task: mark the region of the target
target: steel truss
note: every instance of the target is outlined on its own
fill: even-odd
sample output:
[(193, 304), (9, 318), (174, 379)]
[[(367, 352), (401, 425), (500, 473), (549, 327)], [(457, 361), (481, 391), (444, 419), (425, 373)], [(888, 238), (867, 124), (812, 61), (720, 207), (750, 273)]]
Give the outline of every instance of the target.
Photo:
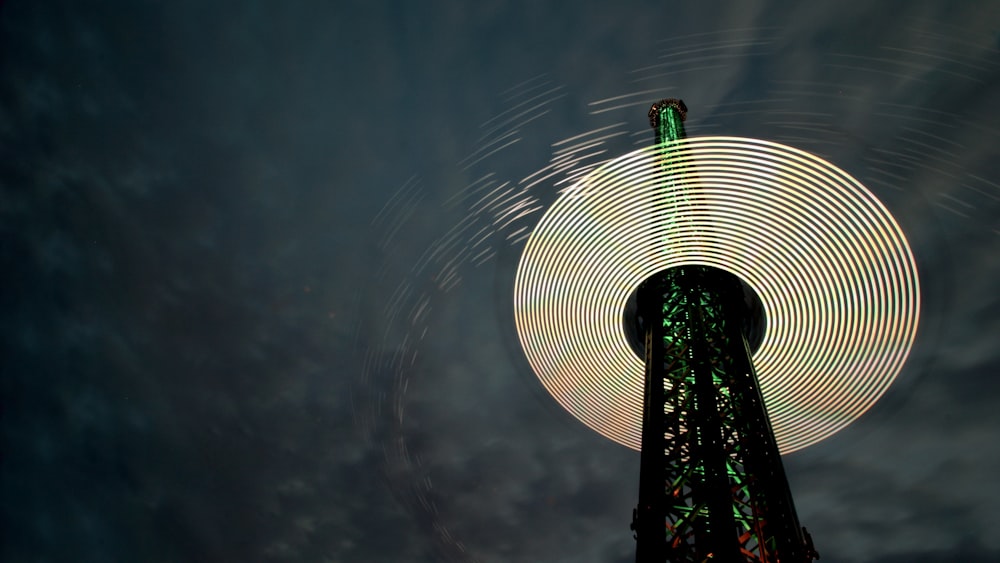
[(799, 526), (778, 451), (755, 376), (745, 336), (747, 307), (741, 282), (733, 275), (704, 265), (673, 268), (650, 279), (639, 289), (639, 313), (646, 337), (646, 396), (639, 506), (633, 523), (637, 533), (637, 562), (693, 562), (714, 561), (767, 563), (810, 561), (815, 554), (805, 533)]
[[(752, 364), (747, 339), (755, 323), (742, 283), (736, 276), (711, 267), (690, 265), (659, 272), (641, 285), (637, 295), (637, 329), (645, 338), (645, 382), (639, 504), (634, 512), (632, 527), (637, 536), (637, 563), (689, 562), (764, 563), (803, 563), (819, 558), (805, 529), (800, 527), (778, 450)], [(653, 105), (648, 114), (667, 170), (671, 144), (685, 136), (686, 105), (679, 99), (664, 99)]]

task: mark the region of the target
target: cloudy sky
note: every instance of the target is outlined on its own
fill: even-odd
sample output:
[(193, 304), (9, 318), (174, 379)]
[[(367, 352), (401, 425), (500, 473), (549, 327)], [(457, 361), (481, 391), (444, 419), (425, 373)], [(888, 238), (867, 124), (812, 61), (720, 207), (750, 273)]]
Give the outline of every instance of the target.
[[(651, 141), (645, 111), (658, 97), (683, 97), (690, 110), (688, 133), (756, 136), (812, 151), (854, 175), (886, 204), (910, 239), (922, 277), (922, 317), (915, 352), (891, 390), (859, 421), (820, 444), (784, 457), (801, 522), (809, 528), (824, 561), (1000, 561), (1000, 531), (995, 522), (1000, 436), (1000, 4), (988, 1), (468, 2), (7, 1), (0, 3), (0, 263), (3, 361), (0, 373), (0, 560), (9, 561), (627, 562), (635, 548), (628, 526), (636, 499), (639, 454), (602, 438), (564, 412), (538, 383), (516, 343), (510, 285), (525, 235), (575, 172)], [(601, 137), (601, 131), (618, 131), (566, 166), (555, 165), (563, 139)]]

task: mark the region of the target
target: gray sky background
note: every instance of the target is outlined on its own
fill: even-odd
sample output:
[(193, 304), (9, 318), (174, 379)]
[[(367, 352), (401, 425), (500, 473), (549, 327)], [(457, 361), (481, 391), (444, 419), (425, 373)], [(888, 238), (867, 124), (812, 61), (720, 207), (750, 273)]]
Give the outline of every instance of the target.
[[(650, 141), (645, 111), (656, 98), (681, 96), (690, 108), (688, 134), (753, 135), (819, 154), (854, 175), (885, 202), (911, 240), (921, 274), (923, 316), (916, 349), (896, 384), (868, 414), (833, 438), (784, 458), (799, 514), (826, 562), (1000, 561), (996, 476), (1000, 461), (1000, 65), (1000, 4), (985, 1), (473, 2), (7, 2), (0, 3), (0, 252), (3, 367), (0, 377), (0, 559), (7, 561), (452, 561), (627, 562), (635, 556), (629, 523), (637, 492), (638, 454), (602, 438), (565, 413), (542, 389), (517, 347), (510, 289), (523, 238), (542, 211), (500, 225), (493, 220), (514, 206), (550, 204), (567, 174)], [(547, 169), (560, 140), (602, 129), (625, 132), (566, 170)], [(504, 200), (482, 202), (481, 193), (505, 182)], [(551, 177), (529, 187), (521, 180), (542, 170)]]

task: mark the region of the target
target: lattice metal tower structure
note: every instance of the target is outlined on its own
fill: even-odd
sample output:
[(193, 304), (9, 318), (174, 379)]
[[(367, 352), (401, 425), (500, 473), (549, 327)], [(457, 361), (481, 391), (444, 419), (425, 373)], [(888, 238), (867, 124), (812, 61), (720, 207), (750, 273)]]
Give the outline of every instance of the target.
[[(678, 266), (655, 274), (640, 286), (635, 296), (634, 318), (625, 319), (641, 340), (645, 361), (645, 377), (639, 500), (632, 522), (637, 542), (637, 563), (725, 562), (800, 563), (819, 558), (805, 529), (800, 526), (751, 359), (752, 346), (760, 341), (763, 311), (752, 290), (733, 274), (705, 265)], [(681, 100), (669, 99), (653, 104), (649, 117), (665, 159), (669, 158), (670, 143), (683, 138), (686, 107)]]

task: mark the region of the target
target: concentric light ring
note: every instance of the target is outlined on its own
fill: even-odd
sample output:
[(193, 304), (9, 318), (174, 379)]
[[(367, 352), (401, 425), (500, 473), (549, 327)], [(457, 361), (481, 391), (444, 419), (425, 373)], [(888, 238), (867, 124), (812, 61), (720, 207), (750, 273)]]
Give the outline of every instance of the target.
[(736, 274), (757, 291), (766, 312), (765, 336), (753, 359), (779, 447), (784, 454), (811, 445), (837, 432), (870, 408), (898, 375), (913, 345), (919, 318), (919, 282), (912, 253), (902, 231), (881, 202), (854, 178), (826, 161), (797, 149), (766, 141), (729, 137), (700, 137), (681, 140), (664, 149), (642, 149), (604, 164), (568, 190), (548, 209), (529, 238), (517, 269), (514, 300), (516, 327), (528, 361), (546, 388), (564, 408), (600, 434), (636, 450), (641, 446), (643, 366), (628, 345), (621, 318), (630, 293), (648, 276), (670, 267), (693, 264), (714, 266)]

